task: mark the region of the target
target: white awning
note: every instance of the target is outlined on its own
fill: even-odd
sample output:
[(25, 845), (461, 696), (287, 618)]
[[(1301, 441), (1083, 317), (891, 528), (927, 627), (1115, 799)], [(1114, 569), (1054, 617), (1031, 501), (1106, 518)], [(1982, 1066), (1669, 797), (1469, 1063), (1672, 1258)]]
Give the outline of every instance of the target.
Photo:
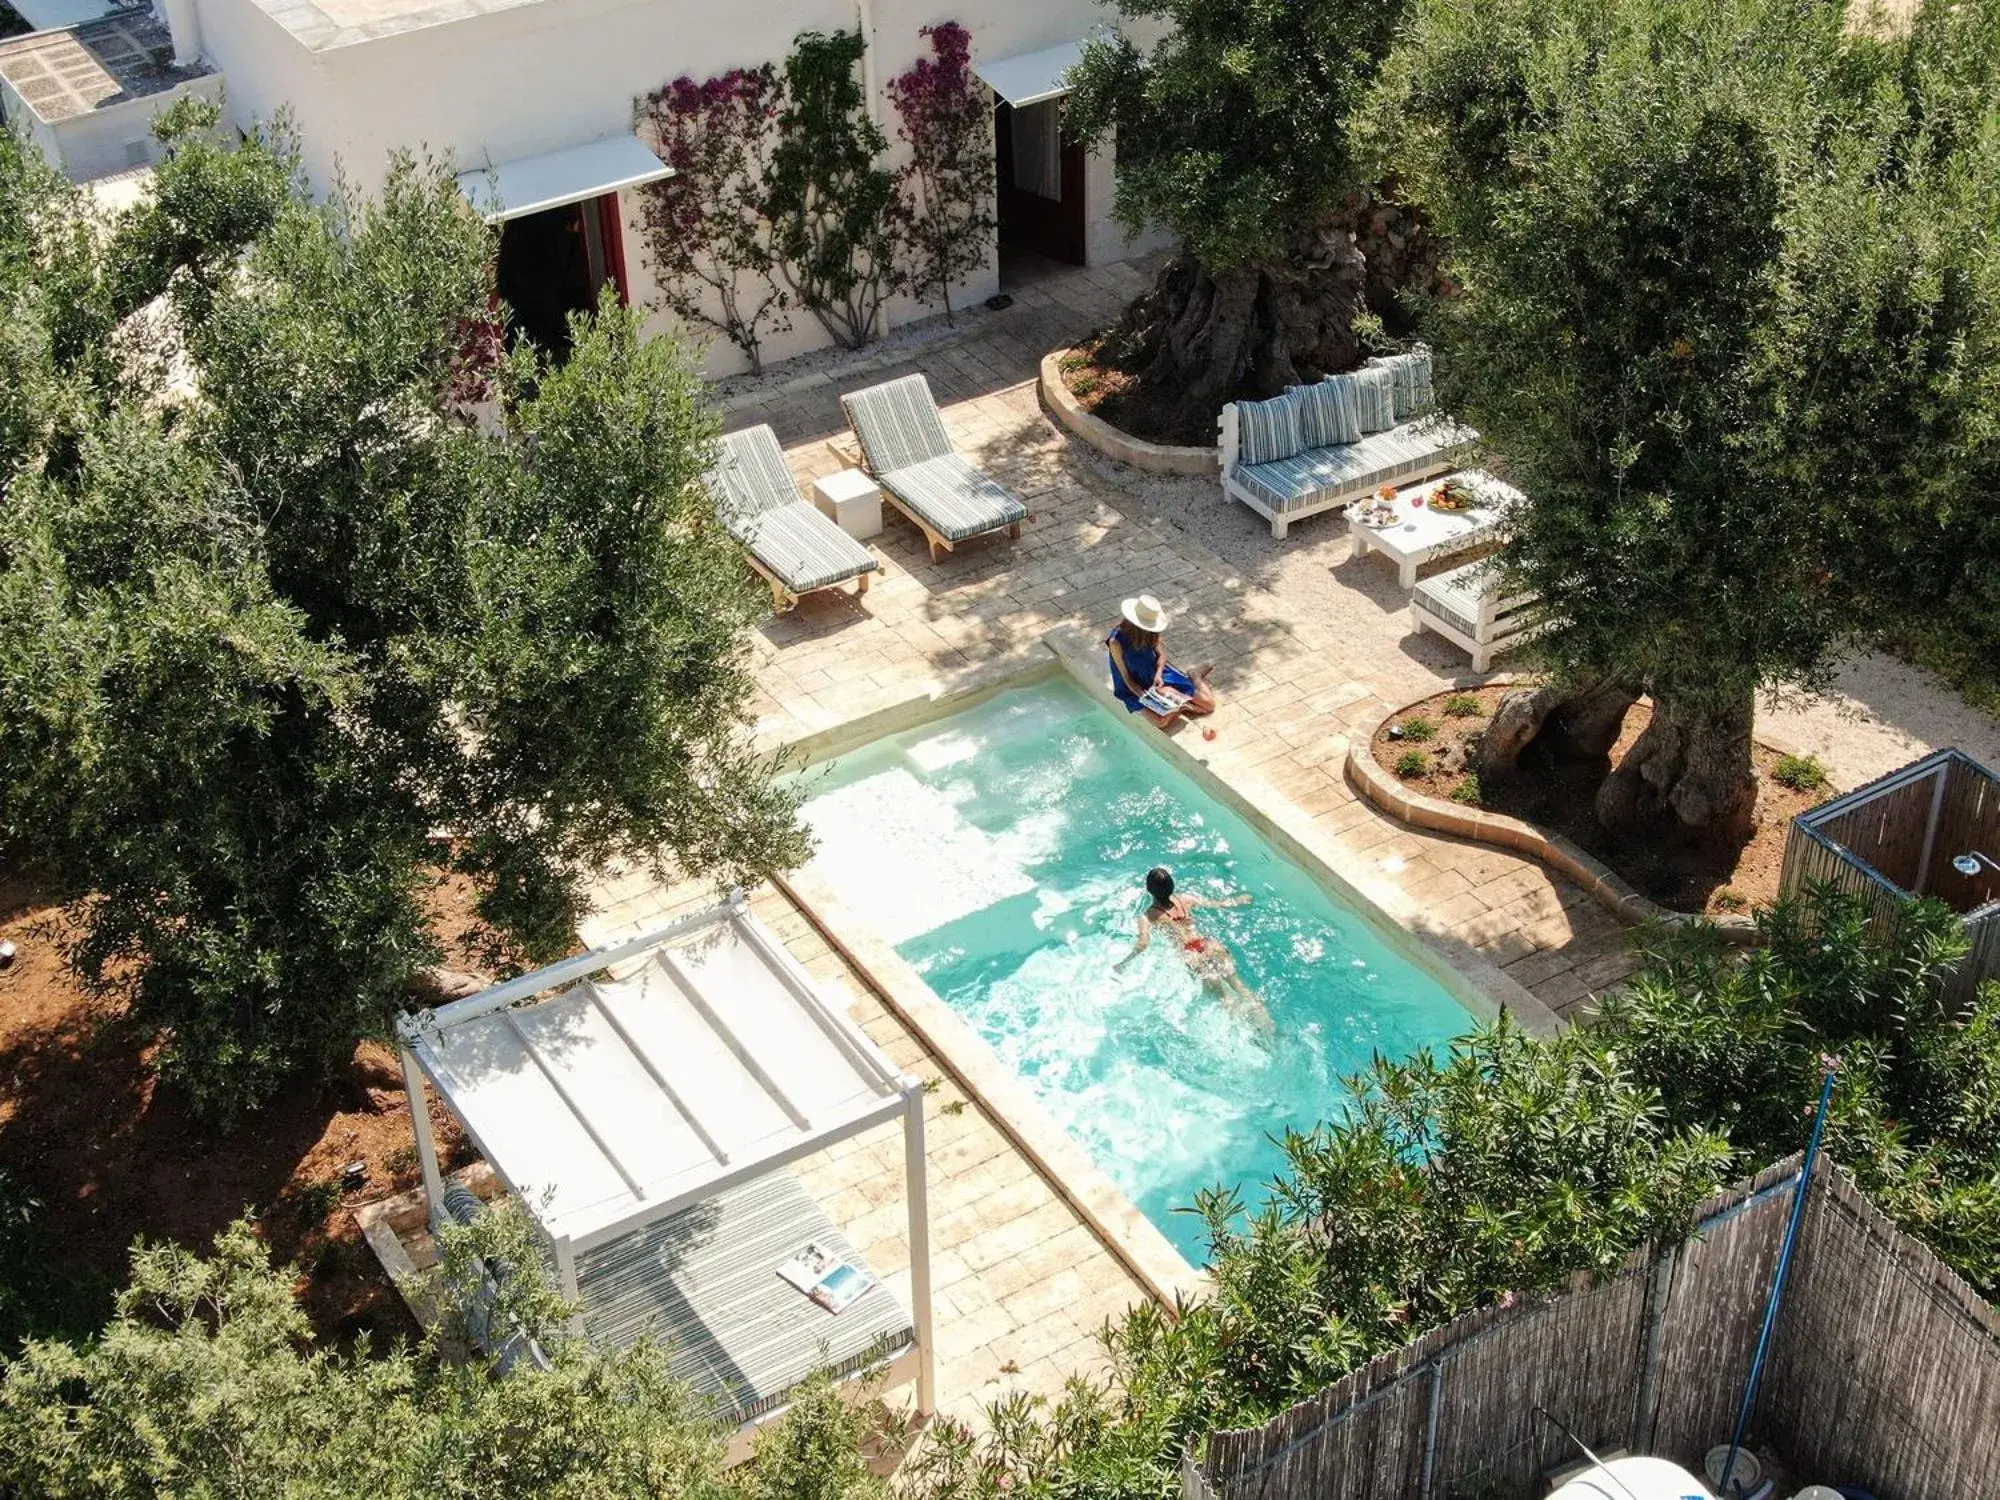
[(671, 170), (633, 134), (610, 137), (569, 148), (460, 173), (457, 180), (469, 201), (491, 222), (502, 221), (665, 178)]
[(1084, 39), (1080, 39), (1029, 54), (975, 64), (975, 73), (1004, 100), (1017, 107), (1039, 103), (1069, 93), (1066, 75), (1080, 60)]
[(486, 1158), (551, 1237), (581, 1249), (770, 1171), (843, 1137), (896, 1118), (922, 1096), (836, 1005), (828, 1002), (783, 945), (739, 904), (730, 903), (612, 949), (593, 952), (398, 1023), (404, 1045)]

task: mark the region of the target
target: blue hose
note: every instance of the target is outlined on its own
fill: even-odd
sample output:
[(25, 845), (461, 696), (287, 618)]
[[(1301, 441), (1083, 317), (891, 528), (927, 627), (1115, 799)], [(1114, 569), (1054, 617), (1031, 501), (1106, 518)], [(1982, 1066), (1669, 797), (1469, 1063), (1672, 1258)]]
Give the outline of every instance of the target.
[(1719, 1481), (1727, 1497), (1729, 1493), (1743, 1494), (1736, 1483), (1735, 1466), (1762, 1375), (1802, 1222), (1836, 1075), (1836, 1067), (1829, 1060), (1824, 1073), (1822, 1089), (1807, 1149), (1800, 1171), (1795, 1198), (1744, 1395)]

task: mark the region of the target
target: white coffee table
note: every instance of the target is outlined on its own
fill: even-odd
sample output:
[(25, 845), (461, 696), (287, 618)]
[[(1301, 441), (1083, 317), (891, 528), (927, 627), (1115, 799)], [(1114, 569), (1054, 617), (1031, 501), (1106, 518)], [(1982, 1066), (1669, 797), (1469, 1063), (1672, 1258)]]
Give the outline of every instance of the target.
[(849, 468), (815, 480), (812, 487), (814, 504), (849, 536), (859, 540), (871, 539), (884, 529), (881, 493), (874, 480), (859, 469)]
[[(1399, 517), (1391, 524), (1378, 528), (1359, 519), (1362, 510), (1376, 501), (1372, 496), (1349, 508), (1348, 515), (1355, 558), (1377, 551), (1397, 562), (1399, 583), (1405, 589), (1414, 589), (1419, 567), (1429, 561), (1465, 553), (1493, 541), (1508, 508), (1524, 498), (1518, 490), (1480, 470), (1467, 470), (1399, 491), (1394, 502)], [(1473, 489), (1479, 500), (1469, 509), (1457, 512), (1436, 512), (1430, 502), (1448, 479), (1455, 479)], [(1418, 495), (1425, 500), (1421, 507), (1412, 503)]]

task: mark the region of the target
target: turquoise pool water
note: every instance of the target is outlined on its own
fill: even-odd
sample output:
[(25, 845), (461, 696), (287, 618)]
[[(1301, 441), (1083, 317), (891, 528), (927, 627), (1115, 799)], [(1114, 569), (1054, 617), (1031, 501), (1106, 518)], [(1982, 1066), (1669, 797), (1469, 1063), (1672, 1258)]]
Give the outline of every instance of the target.
[[(1252, 1205), (1284, 1160), (1272, 1137), (1341, 1111), (1341, 1080), (1366, 1067), (1376, 1052), (1400, 1058), (1469, 1030), (1470, 1014), (1439, 984), (1145, 743), (1072, 684), (1060, 680), (1006, 693), (953, 717), (873, 743), (835, 761), (811, 782), (805, 815), (819, 836), (818, 868), (1032, 1088), (1052, 1114), (1195, 1265), (1207, 1258), (1201, 1222), (1182, 1210), (1203, 1186), (1238, 1185)], [(1112, 966), (1132, 948), (1147, 869), (1168, 865), (1183, 890), (1253, 896), (1248, 907), (1197, 912), (1200, 928), (1226, 941), (1276, 1026), (1269, 1039), (1206, 992), (1173, 943), (1158, 940), (1119, 973)]]

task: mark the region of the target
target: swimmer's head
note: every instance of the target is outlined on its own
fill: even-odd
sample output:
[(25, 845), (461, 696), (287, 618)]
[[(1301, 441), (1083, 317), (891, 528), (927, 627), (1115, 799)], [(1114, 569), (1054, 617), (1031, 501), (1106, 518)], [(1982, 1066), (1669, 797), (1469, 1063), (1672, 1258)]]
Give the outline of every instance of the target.
[(1145, 877), (1146, 888), (1154, 900), (1164, 905), (1170, 901), (1175, 891), (1174, 877), (1166, 867), (1154, 867)]

